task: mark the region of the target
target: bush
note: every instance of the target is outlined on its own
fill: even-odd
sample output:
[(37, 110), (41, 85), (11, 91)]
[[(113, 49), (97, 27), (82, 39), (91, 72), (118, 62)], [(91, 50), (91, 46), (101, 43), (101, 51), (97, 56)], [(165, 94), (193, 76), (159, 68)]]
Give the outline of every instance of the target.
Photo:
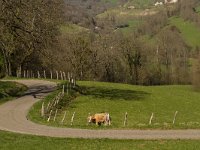
[(0, 98), (12, 96), (12, 97), (21, 96), (23, 93), (27, 88), (27, 87), (21, 84), (19, 84), (15, 82), (0, 82)]

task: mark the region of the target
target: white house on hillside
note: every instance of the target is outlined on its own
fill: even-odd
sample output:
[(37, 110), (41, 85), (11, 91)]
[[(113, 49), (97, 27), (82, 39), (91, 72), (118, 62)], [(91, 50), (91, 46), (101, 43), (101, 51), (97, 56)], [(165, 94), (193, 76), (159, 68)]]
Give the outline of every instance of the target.
[(155, 6), (159, 6), (163, 5), (163, 2), (157, 2), (153, 5)]
[(179, 1), (177, 0), (165, 0), (165, 4), (173, 3), (177, 3)]

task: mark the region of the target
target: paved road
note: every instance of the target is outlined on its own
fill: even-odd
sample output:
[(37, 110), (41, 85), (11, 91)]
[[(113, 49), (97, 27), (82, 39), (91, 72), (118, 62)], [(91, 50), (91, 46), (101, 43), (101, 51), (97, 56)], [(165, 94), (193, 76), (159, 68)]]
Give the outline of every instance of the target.
[[(0, 106), (0, 130), (12, 131), (13, 132), (28, 134), (45, 136), (56, 137), (60, 137), (83, 138), (101, 138), (122, 139), (200, 139), (200, 130), (95, 130), (81, 129), (59, 128), (46, 126), (37, 124), (27, 120), (26, 116), (29, 110), (33, 104), (39, 101), (39, 97), (44, 96), (51, 91), (55, 89), (56, 84), (51, 82), (38, 80), (20, 80), (16, 82), (22, 83), (28, 86), (29, 90), (27, 91), (25, 96), (12, 101), (10, 101)], [(35, 99), (33, 95), (37, 95)]]

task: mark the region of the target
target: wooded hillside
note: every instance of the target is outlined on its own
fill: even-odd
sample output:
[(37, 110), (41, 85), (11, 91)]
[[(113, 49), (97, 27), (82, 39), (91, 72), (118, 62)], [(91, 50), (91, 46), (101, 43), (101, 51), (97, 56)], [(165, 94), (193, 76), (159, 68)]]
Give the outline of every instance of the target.
[[(1, 52), (0, 61), (0, 70), (2, 74), (15, 76), (17, 71), (30, 70), (34, 72), (46, 70), (71, 72), (80, 80), (94, 80), (114, 82), (119, 82), (146, 85), (175, 84), (188, 84), (195, 83), (198, 87), (200, 74), (199, 53), (200, 49), (197, 38), (200, 34), (200, 17), (198, 10), (200, 5), (198, 0), (182, 0), (175, 4), (163, 5), (158, 7), (154, 6), (154, 0), (150, 3), (145, 1), (141, 4), (136, 1), (114, 1), (86, 0), (82, 1), (78, 0), (68, 0), (64, 1), (60, 0), (44, 0), (46, 1), (37, 0), (31, 3), (26, 0), (17, 1), (11, 0), (2, 0), (0, 3), (0, 48)], [(183, 29), (181, 24), (186, 24)], [(195, 32), (195, 36), (190, 35)], [(130, 7), (135, 6), (136, 8)]]

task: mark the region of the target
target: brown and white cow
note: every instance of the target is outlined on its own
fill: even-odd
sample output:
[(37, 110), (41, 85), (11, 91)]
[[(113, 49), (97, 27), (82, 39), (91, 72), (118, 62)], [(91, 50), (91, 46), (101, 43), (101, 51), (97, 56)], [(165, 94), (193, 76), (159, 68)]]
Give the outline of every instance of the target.
[(105, 125), (111, 125), (111, 119), (109, 113), (97, 113), (93, 115), (89, 115), (88, 120), (88, 124), (95, 123), (97, 125), (101, 125), (103, 123)]

